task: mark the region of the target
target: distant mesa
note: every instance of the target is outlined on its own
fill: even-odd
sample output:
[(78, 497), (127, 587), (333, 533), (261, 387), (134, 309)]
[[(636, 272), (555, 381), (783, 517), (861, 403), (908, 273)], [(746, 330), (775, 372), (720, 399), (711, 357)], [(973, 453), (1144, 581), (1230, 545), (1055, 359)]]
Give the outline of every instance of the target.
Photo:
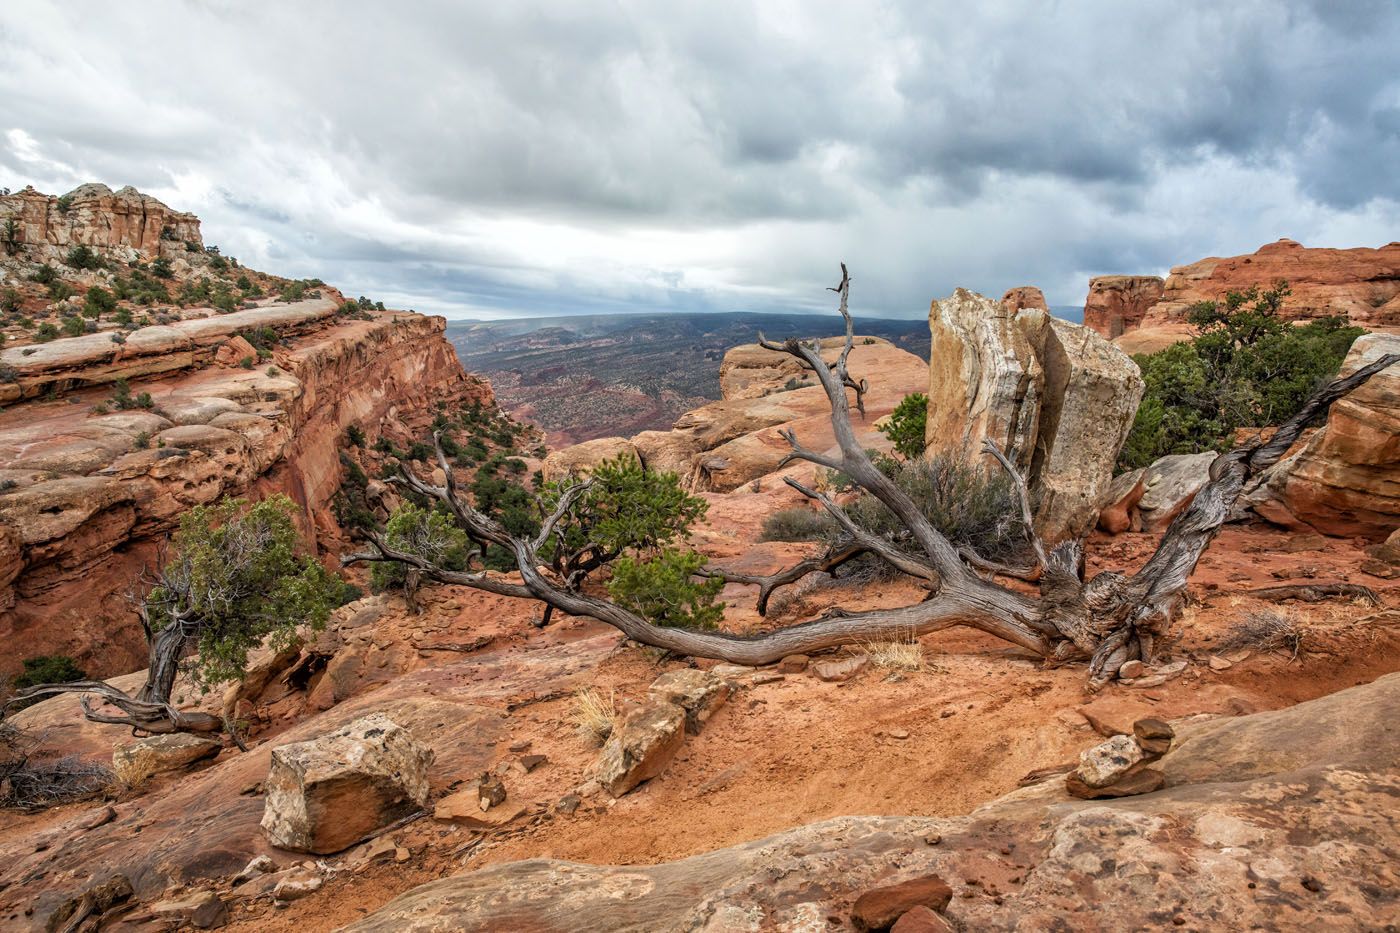
[[(1378, 248), (1310, 248), (1290, 239), (1281, 239), (1250, 254), (1226, 258), (1211, 257), (1172, 269), (1168, 277), (1129, 275), (1100, 276), (1091, 279), (1084, 312), (1084, 324), (1113, 340), (1135, 330), (1163, 329), (1166, 344), (1182, 337), (1170, 335), (1182, 330), (1189, 308), (1197, 302), (1222, 299), (1228, 292), (1286, 280), (1292, 289), (1282, 311), (1289, 319), (1305, 320), (1328, 316), (1343, 316), (1353, 323), (1370, 327), (1400, 325), (1400, 243), (1393, 242)], [(1135, 349), (1150, 349), (1147, 343)]]

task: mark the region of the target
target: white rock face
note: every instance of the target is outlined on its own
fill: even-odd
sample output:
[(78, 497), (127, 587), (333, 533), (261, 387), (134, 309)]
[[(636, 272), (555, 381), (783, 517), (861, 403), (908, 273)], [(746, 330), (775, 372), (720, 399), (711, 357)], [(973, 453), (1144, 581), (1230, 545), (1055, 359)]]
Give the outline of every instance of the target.
[(1076, 773), (1087, 786), (1098, 788), (1110, 785), (1124, 775), (1136, 764), (1146, 758), (1145, 754), (1132, 735), (1117, 735), (1104, 742), (1081, 753), (1080, 763)]
[(336, 732), (311, 740), (274, 748), (266, 787), (266, 808), (261, 825), (270, 843), (280, 848), (323, 854), (338, 852), (366, 838), (375, 831), (426, 805), (429, 792), (427, 774), (433, 751), (419, 744), (408, 732), (380, 712), (356, 720)]
[(926, 434), (929, 452), (954, 454), (991, 465), (981, 450), (984, 439), (993, 439), (1025, 475), (1034, 500), (1037, 531), (1050, 542), (1078, 536), (1091, 527), (1112, 480), (1112, 469), (1141, 399), (1143, 384), (1138, 368), (1127, 355), (1089, 328), (1060, 320), (1035, 307), (1020, 309), (959, 288), (951, 297), (932, 303), (929, 404)]

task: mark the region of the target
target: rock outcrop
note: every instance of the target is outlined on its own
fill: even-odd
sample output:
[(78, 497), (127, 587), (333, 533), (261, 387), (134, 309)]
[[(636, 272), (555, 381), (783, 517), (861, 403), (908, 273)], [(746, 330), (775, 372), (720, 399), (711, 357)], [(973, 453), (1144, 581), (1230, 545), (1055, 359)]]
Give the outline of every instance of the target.
[(823, 929), (855, 923), (854, 908), (865, 893), (933, 876), (954, 889), (948, 900), (930, 885), (929, 895), (958, 930), (1057, 929), (1072, 909), (1079, 926), (1108, 929), (1210, 928), (1381, 928), (1396, 921), (1400, 872), (1390, 854), (1400, 845), (1400, 814), (1392, 803), (1400, 788), (1400, 734), (1393, 725), (1400, 708), (1400, 674), (1280, 711), (1199, 723), (1178, 730), (1178, 744), (1160, 760), (1166, 787), (1158, 792), (1121, 799), (1083, 801), (1068, 796), (1061, 780), (1046, 780), (956, 818), (843, 817), (670, 863), (613, 867), (539, 859), (495, 865), (418, 886), (347, 929), (355, 932), (520, 929), (540, 930)]
[(202, 243), (199, 219), (193, 214), (174, 211), (157, 199), (128, 186), (114, 192), (104, 184), (87, 183), (60, 197), (42, 194), (31, 187), (0, 197), (0, 224), (11, 219), (18, 221), (17, 238), (31, 258), (40, 262), (61, 260), (73, 246), (84, 245), (123, 261), (158, 258), (166, 245), (183, 252), (185, 242)]
[[(106, 361), (92, 356), (89, 336), (54, 340), (15, 364), (27, 366), (18, 385), (81, 386), (59, 401), (24, 401), (0, 410), (0, 638), (25, 650), (5, 653), (0, 674), (12, 673), (25, 655), (68, 654), (92, 674), (114, 674), (145, 665), (145, 643), (124, 593), (186, 510), (228, 494), (287, 493), (302, 509), (308, 543), (339, 533), (328, 508), (343, 476), (338, 456), (346, 429), (353, 424), (371, 434), (425, 430), (436, 402), (492, 401), (489, 385), (466, 374), (444, 335), (445, 321), (403, 312), (375, 312), (369, 320), (336, 319), (332, 300), (314, 300), (136, 330), (128, 342), (152, 352)], [(267, 326), (285, 338), (268, 359), (252, 368), (216, 365), (217, 342), (235, 329)], [(131, 394), (150, 393), (150, 406), (110, 411), (112, 388), (99, 383), (119, 376), (132, 379)], [(101, 354), (125, 349), (107, 341)], [(142, 371), (162, 374), (157, 378), (136, 378)]]
[(589, 472), (600, 463), (623, 455), (639, 461), (636, 449), (628, 439), (620, 437), (605, 437), (583, 442), (551, 453), (544, 460), (541, 467), (543, 478), (550, 482), (579, 477)]
[(363, 717), (326, 736), (274, 748), (266, 783), (266, 804), (262, 825), (272, 846), (295, 851), (329, 854), (343, 850), (427, 804), (429, 790), (427, 777), (433, 754), (406, 730), (381, 713)]
[(1254, 285), (1268, 287), (1281, 280), (1288, 282), (1291, 290), (1281, 312), (1288, 319), (1303, 320), (1326, 316), (1342, 316), (1354, 323), (1372, 327), (1400, 325), (1400, 241), (1377, 248), (1309, 248), (1289, 239), (1281, 239), (1250, 254), (1225, 258), (1212, 257), (1173, 268), (1165, 281), (1152, 276), (1105, 276), (1092, 279), (1085, 307), (1085, 324), (1111, 339), (1139, 328), (1177, 333), (1193, 303), (1222, 299), (1228, 291), (1241, 291)]
[(1162, 298), (1165, 282), (1158, 276), (1120, 275), (1091, 277), (1084, 309), (1083, 324), (1105, 337), (1113, 340), (1126, 332), (1140, 327), (1150, 308)]
[(1024, 474), (1036, 500), (1036, 522), (1041, 535), (1053, 540), (1076, 536), (1091, 526), (1112, 478), (1112, 469), (1144, 388), (1138, 369), (1123, 353), (1089, 329), (1032, 309), (1015, 312), (1007, 305), (959, 288), (950, 298), (933, 302), (930, 313), (931, 347), (927, 440), (930, 453), (945, 453), (983, 462), (983, 439), (993, 439)]
[(1036, 309), (1048, 312), (1049, 308), (1041, 288), (1033, 286), (1020, 286), (1008, 290), (1002, 297), (1001, 302), (1010, 312), (1014, 313), (1026, 309)]
[[(809, 372), (805, 371), (801, 362), (789, 354), (766, 349), (758, 343), (735, 346), (726, 352), (721, 363), (719, 376), (722, 399), (752, 399), (805, 386), (816, 385), (816, 378)], [(843, 337), (828, 337), (820, 340), (823, 358), (833, 363), (844, 343)], [(884, 339), (857, 335), (854, 339), (857, 345), (866, 346), (873, 345), (894, 346)]]
[[(1394, 366), (1373, 376), (1367, 383), (1332, 405), (1326, 425), (1314, 434), (1302, 449), (1277, 465), (1269, 474), (1264, 487), (1248, 497), (1256, 514), (1285, 525), (1304, 524), (1326, 534), (1365, 537), (1378, 542), (1400, 526), (1400, 366)], [(1343, 376), (1387, 353), (1400, 353), (1400, 335), (1372, 334), (1356, 339), (1341, 368)]]

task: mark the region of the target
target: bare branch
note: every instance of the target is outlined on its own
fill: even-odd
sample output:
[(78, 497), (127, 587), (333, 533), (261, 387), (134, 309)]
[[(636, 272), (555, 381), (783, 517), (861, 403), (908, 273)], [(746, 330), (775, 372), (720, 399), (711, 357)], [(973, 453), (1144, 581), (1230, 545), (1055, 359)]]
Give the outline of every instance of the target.
[(1046, 552), (1034, 526), (1034, 519), (1030, 504), (1030, 495), (1024, 478), (992, 438), (988, 437), (983, 440), (983, 451), (994, 457), (1010, 478), (1016, 491), (1022, 520), (1040, 566), (1044, 567), (1047, 562)]

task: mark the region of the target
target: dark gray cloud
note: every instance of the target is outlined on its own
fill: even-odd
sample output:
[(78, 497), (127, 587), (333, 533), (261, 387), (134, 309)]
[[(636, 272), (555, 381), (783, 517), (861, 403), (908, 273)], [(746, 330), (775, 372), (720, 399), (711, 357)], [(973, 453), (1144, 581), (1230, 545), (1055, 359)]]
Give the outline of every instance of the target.
[(1039, 3), (854, 2), (810, 5), (713, 0), (710, 4), (322, 2), (156, 3), (13, 3), (0, 8), (0, 183), (64, 190), (85, 179), (137, 186), (203, 216), (208, 237), (256, 267), (325, 279), (400, 304), (462, 316), (658, 308), (761, 310), (825, 306), (822, 288), (840, 258), (856, 269), (858, 304), (879, 315), (914, 315), (958, 284), (990, 292), (1030, 282), (1061, 304), (1081, 302), (1091, 273), (1164, 271), (1175, 263), (1251, 250), (1282, 235), (1319, 245), (1377, 245), (1400, 236), (1399, 11), (1387, 0), (1151, 4), (1134, 0)]

